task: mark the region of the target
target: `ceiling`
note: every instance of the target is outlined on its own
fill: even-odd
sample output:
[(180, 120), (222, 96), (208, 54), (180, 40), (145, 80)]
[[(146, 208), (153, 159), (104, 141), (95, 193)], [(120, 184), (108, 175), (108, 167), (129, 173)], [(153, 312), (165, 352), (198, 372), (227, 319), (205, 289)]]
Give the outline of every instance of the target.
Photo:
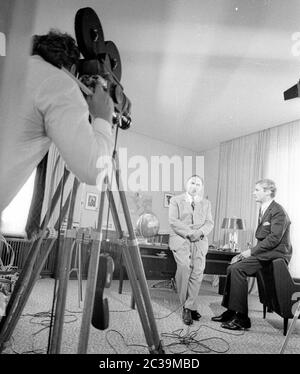
[(283, 101), (283, 91), (295, 84), (300, 77), (300, 0), (101, 0), (88, 1), (76, 0), (39, 0), (36, 21), (34, 28), (35, 33), (47, 32), (51, 26), (74, 34), (73, 27), (75, 13), (80, 7), (91, 6), (101, 19), (105, 40), (113, 40), (120, 52), (122, 63), (122, 82), (126, 95), (131, 99), (133, 124), (130, 130), (145, 135), (198, 152), (213, 148), (221, 142), (300, 118), (300, 103), (298, 99)]

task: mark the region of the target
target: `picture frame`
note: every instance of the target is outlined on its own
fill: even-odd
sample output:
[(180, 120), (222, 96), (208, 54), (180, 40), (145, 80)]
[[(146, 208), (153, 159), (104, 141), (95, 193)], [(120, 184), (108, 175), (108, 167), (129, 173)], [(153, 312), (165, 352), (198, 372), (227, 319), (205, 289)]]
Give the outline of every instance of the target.
[(98, 206), (99, 195), (95, 193), (90, 193), (89, 191), (86, 195), (86, 198), (85, 209), (92, 210), (97, 210)]
[(170, 204), (170, 199), (175, 195), (171, 193), (165, 193), (164, 196), (164, 207), (168, 208)]

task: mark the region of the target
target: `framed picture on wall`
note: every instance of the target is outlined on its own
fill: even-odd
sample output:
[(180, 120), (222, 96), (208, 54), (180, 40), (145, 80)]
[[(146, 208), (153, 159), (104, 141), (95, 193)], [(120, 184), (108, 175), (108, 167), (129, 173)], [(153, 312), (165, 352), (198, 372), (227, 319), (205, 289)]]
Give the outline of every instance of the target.
[(85, 209), (92, 210), (97, 210), (98, 206), (98, 200), (99, 196), (97, 194), (88, 192), (86, 196), (86, 200)]
[(164, 196), (164, 207), (168, 208), (170, 204), (170, 199), (175, 195), (171, 193), (165, 193)]

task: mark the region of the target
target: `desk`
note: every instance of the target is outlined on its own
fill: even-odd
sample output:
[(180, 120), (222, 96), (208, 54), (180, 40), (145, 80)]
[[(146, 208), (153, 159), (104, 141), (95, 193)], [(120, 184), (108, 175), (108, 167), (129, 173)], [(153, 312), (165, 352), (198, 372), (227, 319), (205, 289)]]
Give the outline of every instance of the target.
[(227, 268), (230, 263), (232, 258), (241, 252), (237, 252), (218, 250), (213, 250), (209, 249), (206, 258), (206, 265), (204, 270), (204, 274), (219, 275), (219, 294), (223, 294), (225, 283), (225, 279)]
[[(139, 247), (143, 263), (146, 276), (147, 279), (170, 279), (175, 277), (176, 265), (172, 252), (166, 244), (161, 245), (147, 244), (140, 244)], [(235, 252), (219, 250), (208, 250), (206, 257), (206, 265), (204, 270), (204, 274), (220, 275), (219, 284), (219, 294), (223, 294), (223, 292), (225, 281), (226, 270), (232, 258), (241, 252)], [(119, 293), (122, 293), (124, 266), (121, 258), (121, 263), (119, 283)], [(165, 253), (165, 255), (160, 255), (160, 253)]]
[(230, 263), (232, 258), (240, 253), (241, 252), (237, 252), (218, 250), (213, 250), (209, 249), (207, 254), (206, 257), (206, 264), (204, 272), (206, 274), (222, 275), (226, 275), (226, 271), (229, 263)]
[[(169, 248), (168, 244), (148, 244), (140, 243), (139, 246), (141, 257), (143, 264), (146, 277), (147, 280), (167, 279), (171, 279), (175, 275), (176, 269), (176, 263), (174, 259), (173, 255)], [(119, 285), (119, 293), (122, 294), (122, 289), (124, 274), (126, 270), (125, 266), (123, 262), (123, 257), (121, 256), (120, 262)]]

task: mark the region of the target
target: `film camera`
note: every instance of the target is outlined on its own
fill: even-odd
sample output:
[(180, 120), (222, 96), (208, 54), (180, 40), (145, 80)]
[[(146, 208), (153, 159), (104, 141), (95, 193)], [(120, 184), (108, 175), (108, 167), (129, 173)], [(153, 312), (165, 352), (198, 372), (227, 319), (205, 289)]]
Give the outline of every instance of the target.
[(79, 61), (77, 68), (78, 77), (81, 82), (93, 91), (99, 82), (109, 94), (113, 101), (115, 113), (114, 112), (113, 123), (117, 125), (124, 130), (129, 128), (131, 124), (131, 102), (124, 93), (124, 90), (120, 82), (122, 73), (121, 61), (117, 46), (111, 41), (104, 41), (104, 33), (99, 18), (93, 9), (87, 7), (78, 10), (75, 17), (75, 33), (78, 47), (84, 58)]

